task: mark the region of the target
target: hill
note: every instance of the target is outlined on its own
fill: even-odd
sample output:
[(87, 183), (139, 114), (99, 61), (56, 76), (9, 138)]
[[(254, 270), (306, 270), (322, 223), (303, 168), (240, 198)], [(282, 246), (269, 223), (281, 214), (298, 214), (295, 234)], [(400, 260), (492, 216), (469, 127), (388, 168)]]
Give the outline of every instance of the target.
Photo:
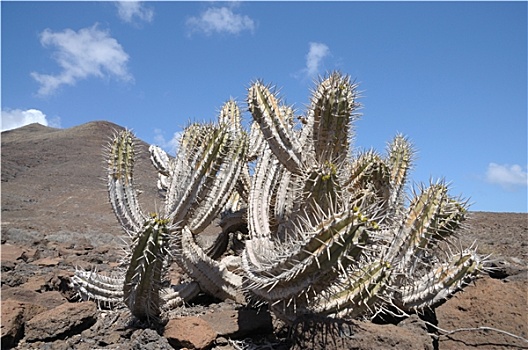
[[(32, 124), (2, 133), (2, 227), (4, 231), (12, 227), (37, 231), (43, 234), (74, 233), (118, 235), (122, 231), (111, 211), (106, 190), (105, 147), (116, 132), (123, 127), (107, 122), (92, 122), (68, 129), (56, 129), (36, 124)], [(141, 140), (138, 144), (138, 158), (134, 173), (136, 185), (143, 190), (141, 199), (146, 208), (152, 210), (157, 200), (156, 173), (148, 158), (148, 146)]]

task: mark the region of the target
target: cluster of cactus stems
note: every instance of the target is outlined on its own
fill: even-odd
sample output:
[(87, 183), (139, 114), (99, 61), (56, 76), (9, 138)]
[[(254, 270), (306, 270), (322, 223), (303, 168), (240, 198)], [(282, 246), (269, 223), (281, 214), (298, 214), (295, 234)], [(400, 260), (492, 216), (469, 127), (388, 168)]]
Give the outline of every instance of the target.
[[(408, 190), (408, 177), (413, 164), (414, 150), (407, 138), (399, 134), (389, 143), (385, 153), (352, 150), (353, 123), (358, 117), (357, 86), (347, 77), (335, 71), (319, 81), (313, 92), (306, 114), (296, 117), (293, 108), (284, 104), (273, 89), (257, 80), (248, 90), (247, 104), (254, 121), (248, 133), (241, 127), (241, 110), (234, 101), (228, 101), (221, 110), (218, 122), (214, 124), (192, 124), (186, 128), (181, 138), (177, 155), (173, 159), (157, 146), (150, 146), (151, 159), (159, 174), (158, 187), (165, 201), (160, 213), (144, 214), (140, 207), (133, 181), (134, 137), (128, 130), (118, 133), (108, 148), (108, 189), (111, 205), (121, 225), (128, 235), (130, 244), (121, 269), (111, 276), (78, 269), (71, 281), (81, 296), (112, 305), (124, 302), (134, 315), (141, 319), (158, 319), (163, 311), (179, 306), (203, 292), (221, 299), (231, 299), (241, 304), (266, 302), (274, 314), (289, 323), (309, 314), (343, 318), (371, 317), (380, 313), (405, 314), (438, 305), (477, 276), (485, 263), (473, 247), (458, 249), (457, 238), (467, 214), (467, 201), (448, 195), (448, 185), (441, 181)], [(174, 262), (180, 265), (192, 282), (169, 286), (164, 279), (167, 267)], [(220, 220), (221, 232), (211, 247), (205, 247), (196, 237), (216, 220)], [(226, 252), (230, 237), (242, 227), (244, 232), (243, 248), (235, 255)]]

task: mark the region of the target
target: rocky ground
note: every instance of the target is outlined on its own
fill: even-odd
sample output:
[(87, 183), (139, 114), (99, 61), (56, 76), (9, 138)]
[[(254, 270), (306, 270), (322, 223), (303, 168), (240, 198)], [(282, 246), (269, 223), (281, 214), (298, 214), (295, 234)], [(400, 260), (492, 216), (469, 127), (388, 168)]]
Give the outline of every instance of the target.
[[(93, 122), (69, 129), (54, 129), (34, 124), (2, 133), (2, 155), (1, 302), (1, 339), (2, 349), (234, 349), (528, 349), (528, 214), (473, 212), (463, 242), (466, 246), (477, 240), (481, 254), (492, 254), (494, 270), (483, 275), (464, 290), (432, 312), (393, 322), (318, 322), (307, 320), (290, 329), (283, 327), (264, 309), (259, 310), (201, 297), (193, 304), (177, 310), (170, 321), (157, 329), (150, 329), (132, 319), (125, 309), (106, 310), (89, 301), (79, 302), (69, 285), (69, 279), (78, 267), (109, 271), (117, 266), (122, 233), (107, 201), (104, 176), (103, 147), (118, 126), (107, 122)], [(140, 197), (144, 208), (154, 209), (158, 200), (155, 187), (156, 175), (148, 159), (146, 145), (139, 144), (140, 151), (135, 174), (136, 185), (144, 191)], [(181, 277), (175, 269), (171, 274), (173, 282)]]

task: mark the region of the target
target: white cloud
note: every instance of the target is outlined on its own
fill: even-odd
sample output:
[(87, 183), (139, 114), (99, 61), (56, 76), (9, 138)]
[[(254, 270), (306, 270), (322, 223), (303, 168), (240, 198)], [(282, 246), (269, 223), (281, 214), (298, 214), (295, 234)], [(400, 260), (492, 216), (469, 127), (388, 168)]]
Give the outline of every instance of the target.
[(153, 18), (154, 14), (153, 10), (144, 6), (142, 2), (133, 0), (131, 1), (118, 1), (115, 3), (118, 10), (118, 16), (125, 22), (129, 23), (133, 23), (135, 18), (140, 21), (151, 22)]
[(205, 33), (206, 35), (210, 35), (215, 32), (221, 33), (223, 32), (231, 34), (238, 34), (243, 31), (246, 30), (253, 32), (255, 28), (255, 22), (250, 17), (234, 13), (232, 9), (228, 7), (210, 7), (198, 17), (192, 17), (187, 20), (187, 25), (193, 33), (196, 31)]
[(175, 156), (177, 152), (179, 144), (179, 140), (181, 136), (182, 132), (175, 132), (170, 140), (165, 139), (163, 131), (157, 128), (153, 130), (155, 134), (154, 139), (154, 143), (161, 148), (166, 151), (169, 155)]
[(494, 163), (490, 163), (487, 170), (486, 175), (486, 180), (490, 183), (499, 185), (507, 190), (513, 190), (517, 187), (521, 187), (528, 186), (528, 173), (526, 170), (526, 166), (523, 170), (522, 166), (516, 164), (512, 165), (502, 165)]
[(34, 123), (38, 123), (42, 125), (47, 126), (60, 127), (60, 120), (57, 118), (49, 122), (45, 114), (39, 110), (35, 109), (22, 110), (18, 109), (8, 109), (1, 111), (1, 131), (9, 130), (21, 127), (30, 124)]
[(328, 46), (322, 43), (314, 42), (309, 42), (309, 51), (306, 57), (306, 66), (305, 71), (308, 76), (312, 77), (316, 76), (319, 72), (319, 68), (321, 63), (324, 58), (330, 54), (330, 50), (329, 50)]
[(53, 75), (43, 74), (32, 72), (31, 76), (41, 84), (37, 94), (44, 96), (52, 94), (62, 85), (73, 85), (79, 80), (93, 76), (101, 78), (112, 77), (125, 81), (133, 80), (127, 69), (127, 64), (129, 57), (117, 40), (109, 36), (108, 31), (98, 30), (97, 24), (91, 27), (81, 29), (77, 32), (67, 29), (61, 32), (53, 32), (47, 28), (40, 35), (40, 42), (45, 47), (52, 47), (56, 49), (53, 56), (62, 70), (59, 74)]

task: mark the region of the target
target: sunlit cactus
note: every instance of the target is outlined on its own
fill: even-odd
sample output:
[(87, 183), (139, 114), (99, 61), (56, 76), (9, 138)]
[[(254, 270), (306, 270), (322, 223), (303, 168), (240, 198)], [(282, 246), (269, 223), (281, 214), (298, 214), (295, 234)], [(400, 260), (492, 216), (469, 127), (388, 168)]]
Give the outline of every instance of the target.
[(404, 313), (433, 306), (446, 299), (475, 276), (483, 266), (474, 249), (459, 250), (453, 241), (466, 213), (466, 201), (448, 196), (446, 184), (440, 182), (421, 188), (409, 198), (405, 188), (415, 152), (405, 137), (398, 134), (389, 145), (386, 156), (373, 151), (361, 152), (351, 149), (352, 124), (357, 117), (357, 89), (348, 76), (333, 73), (320, 82), (312, 94), (311, 102), (299, 128), (294, 128), (288, 108), (281, 105), (280, 98), (259, 81), (250, 87), (248, 97), (249, 109), (267, 143), (258, 161), (252, 183), (248, 207), (248, 223), (250, 235), (242, 258), (247, 289), (271, 306), (277, 315), (290, 323), (305, 313), (342, 317), (372, 316), (381, 312)]
[[(79, 270), (73, 278), (73, 284), (83, 297), (110, 304), (125, 302), (135, 316), (144, 319), (158, 318), (162, 310), (177, 307), (202, 291), (221, 299), (268, 304), (275, 315), (290, 324), (307, 315), (344, 318), (373, 317), (381, 313), (403, 315), (438, 305), (474, 278), (484, 267), (484, 259), (478, 256), (474, 247), (460, 248), (457, 240), (467, 213), (467, 201), (448, 194), (448, 186), (442, 181), (413, 186), (408, 185), (415, 152), (409, 140), (401, 134), (388, 143), (385, 153), (353, 149), (353, 126), (359, 115), (357, 86), (346, 76), (335, 71), (317, 83), (304, 116), (296, 116), (293, 108), (284, 104), (271, 88), (257, 80), (248, 90), (247, 104), (253, 120), (249, 133), (242, 128), (240, 109), (234, 101), (228, 101), (221, 110), (218, 124), (190, 124), (182, 134), (177, 155), (173, 159), (157, 146), (150, 146), (151, 160), (158, 172), (158, 187), (165, 203), (160, 213), (144, 214), (139, 206), (133, 181), (134, 149), (133, 135), (127, 131), (119, 133), (110, 145), (108, 159), (108, 187), (111, 205), (121, 225), (131, 238), (130, 250), (124, 261), (123, 269), (110, 276)], [(171, 262), (177, 262), (191, 279), (189, 283), (163, 288), (164, 272)], [(196, 237), (216, 219), (220, 221), (219, 235), (211, 247), (203, 247)], [(227, 253), (228, 240), (236, 233), (241, 247)]]

